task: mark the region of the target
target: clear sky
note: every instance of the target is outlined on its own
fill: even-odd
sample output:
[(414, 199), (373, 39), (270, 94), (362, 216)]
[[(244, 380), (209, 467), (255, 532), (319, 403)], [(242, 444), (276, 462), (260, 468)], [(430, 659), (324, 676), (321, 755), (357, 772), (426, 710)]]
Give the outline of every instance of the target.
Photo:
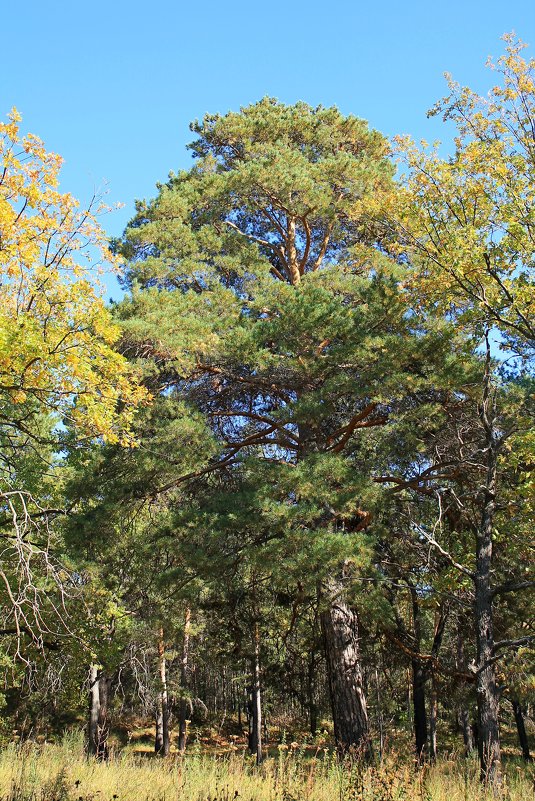
[(133, 212), (133, 199), (155, 195), (155, 183), (192, 162), (185, 145), (192, 137), (187, 124), (207, 112), (225, 112), (269, 95), (289, 103), (301, 99), (312, 104), (337, 105), (345, 113), (355, 113), (386, 134), (407, 133), (430, 140), (444, 137), (439, 120), (426, 120), (426, 110), (445, 93), (444, 71), (450, 71), (459, 82), (485, 92), (492, 83), (492, 74), (483, 67), (488, 55), (499, 56), (503, 49), (502, 34), (512, 30), (532, 46), (528, 52), (535, 56), (535, 3), (531, 0), (452, 0), (448, 3), (344, 0), (290, 0), (185, 2), (181, 0), (93, 0), (84, 4), (73, 0), (5, 0), (0, 4), (2, 32), (0, 52), (0, 115), (15, 105), (23, 116), (23, 128), (40, 136), (49, 148), (65, 158), (61, 187), (86, 201), (95, 188), (107, 183), (109, 203), (123, 202), (126, 207), (104, 220), (110, 234), (119, 235)]

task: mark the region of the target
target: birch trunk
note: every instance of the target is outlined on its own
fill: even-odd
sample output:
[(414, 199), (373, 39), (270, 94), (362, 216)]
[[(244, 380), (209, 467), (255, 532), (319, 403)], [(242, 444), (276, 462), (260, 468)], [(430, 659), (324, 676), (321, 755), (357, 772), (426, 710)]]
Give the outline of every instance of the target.
[(158, 671), (159, 687), (157, 703), (155, 752), (163, 756), (168, 756), (170, 749), (169, 724), (169, 711), (167, 681), (167, 669), (165, 653), (164, 630), (160, 627), (158, 642)]

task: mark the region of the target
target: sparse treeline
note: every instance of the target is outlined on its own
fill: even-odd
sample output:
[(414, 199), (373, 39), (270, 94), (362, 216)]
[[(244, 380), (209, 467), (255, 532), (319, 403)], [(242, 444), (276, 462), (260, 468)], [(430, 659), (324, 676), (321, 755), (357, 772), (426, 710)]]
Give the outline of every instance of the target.
[[(15, 120), (3, 128), (4, 179), (0, 197), (3, 327), (0, 344), (2, 467), (2, 630), (6, 726), (27, 733), (43, 726), (59, 728), (87, 711), (88, 749), (105, 759), (112, 720), (154, 719), (156, 752), (168, 755), (174, 728), (180, 752), (187, 748), (189, 723), (209, 718), (227, 732), (248, 731), (248, 747), (260, 762), (274, 726), (285, 720), (311, 733), (332, 724), (339, 754), (374, 760), (402, 724), (413, 729), (417, 762), (435, 759), (447, 734), (457, 730), (467, 753), (478, 747), (483, 778), (500, 783), (500, 721), (516, 722), (523, 756), (530, 758), (524, 716), (533, 686), (532, 408), (533, 286), (535, 211), (534, 65), (521, 58), (521, 45), (511, 38), (497, 66), (502, 81), (485, 100), (455, 85), (435, 110), (457, 125), (455, 152), (448, 159), (401, 139), (395, 147), (406, 167), (397, 181), (391, 144), (363, 121), (330, 108), (283, 104), (267, 98), (234, 114), (208, 116), (192, 125), (194, 166), (162, 183), (154, 201), (138, 203), (136, 215), (113, 250), (120, 263), (126, 297), (110, 311), (97, 304), (75, 254), (101, 233), (82, 219), (54, 189), (46, 154), (29, 141), (18, 144)], [(41, 160), (42, 178), (25, 171), (26, 158)]]

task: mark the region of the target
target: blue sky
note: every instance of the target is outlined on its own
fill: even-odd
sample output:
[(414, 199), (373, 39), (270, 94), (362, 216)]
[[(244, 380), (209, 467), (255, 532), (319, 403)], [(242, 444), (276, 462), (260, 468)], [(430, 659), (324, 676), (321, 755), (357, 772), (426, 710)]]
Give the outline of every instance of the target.
[[(513, 30), (535, 50), (535, 4), (529, 0), (453, 0), (449, 3), (340, 0), (325, 2), (294, 0), (205, 2), (96, 0), (90, 3), (4, 0), (2, 11), (2, 46), (0, 50), (0, 113), (3, 117), (14, 104), (23, 115), (23, 128), (39, 135), (48, 147), (65, 157), (61, 187), (86, 201), (96, 187), (108, 184), (108, 203), (123, 202), (125, 207), (104, 220), (110, 234), (119, 235), (133, 212), (133, 199), (155, 195), (155, 182), (192, 162), (185, 145), (192, 139), (188, 123), (207, 112), (226, 112), (270, 94), (287, 103), (302, 99), (312, 104), (337, 105), (345, 113), (355, 113), (386, 134), (407, 133), (430, 140), (446, 137), (439, 120), (426, 120), (426, 110), (445, 93), (444, 70), (474, 89), (485, 92), (492, 83), (492, 73), (483, 66), (488, 55), (498, 56), (503, 51), (502, 33)], [(118, 292), (111, 281), (109, 290), (117, 298)]]

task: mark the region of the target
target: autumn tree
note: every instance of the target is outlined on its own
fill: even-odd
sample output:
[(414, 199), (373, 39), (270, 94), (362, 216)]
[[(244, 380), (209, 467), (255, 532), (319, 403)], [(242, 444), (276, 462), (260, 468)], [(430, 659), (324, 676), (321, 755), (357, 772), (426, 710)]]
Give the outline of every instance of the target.
[(524, 44), (511, 35), (506, 35), (507, 51), (495, 64), (489, 61), (488, 66), (497, 72), (502, 80), (484, 97), (448, 78), (450, 94), (437, 103), (428, 114), (439, 115), (456, 126), (452, 157), (442, 158), (439, 148), (418, 147), (408, 138), (400, 138), (397, 143), (408, 170), (405, 176), (406, 195), (400, 195), (399, 220), (403, 239), (415, 264), (414, 283), (425, 302), (454, 315), (471, 326), (477, 325), (481, 335), (485, 328), (495, 327), (501, 334), (502, 346), (526, 357), (533, 353), (535, 304), (533, 283), (535, 182), (535, 157), (533, 127), (535, 116), (535, 60), (526, 61), (521, 55)]
[(438, 309), (452, 316), (470, 335), (479, 337), (487, 351), (486, 364), (478, 410), (483, 439), (481, 445), (485, 470), (481, 477), (481, 504), (475, 544), (475, 626), (477, 633), (477, 673), (480, 740), (479, 744), (483, 775), (498, 783), (500, 756), (498, 720), (499, 705), (493, 636), (493, 538), (496, 514), (499, 507), (497, 477), (510, 435), (525, 440), (521, 448), (525, 453), (534, 436), (525, 420), (519, 433), (512, 424), (505, 430), (498, 423), (499, 414), (496, 404), (500, 383), (489, 342), (497, 335), (501, 349), (516, 357), (516, 370), (530, 371), (533, 351), (535, 296), (533, 284), (535, 172), (533, 121), (535, 117), (534, 60), (525, 61), (520, 54), (524, 45), (508, 34), (506, 52), (493, 67), (502, 78), (485, 99), (449, 80), (450, 94), (431, 111), (456, 124), (453, 155), (443, 159), (437, 151), (417, 147), (409, 140), (401, 140), (401, 149), (408, 168), (405, 178), (406, 191), (397, 209), (402, 242), (415, 266), (412, 282), (425, 306), (435, 315)]
[(62, 509), (52, 476), (55, 468), (57, 444), (62, 420), (77, 426), (77, 437), (101, 437), (113, 441), (126, 440), (135, 405), (146, 395), (136, 384), (130, 364), (113, 347), (120, 333), (104, 303), (97, 275), (114, 261), (97, 218), (103, 207), (96, 198), (85, 211), (72, 196), (57, 189), (61, 158), (46, 151), (41, 141), (33, 135), (20, 136), (20, 116), (13, 110), (7, 122), (0, 124), (0, 351), (0, 496), (2, 538), (5, 544), (1, 563), (3, 624), (5, 631), (13, 631), (19, 652), (22, 637), (42, 639), (45, 626), (42, 611), (47, 581), (59, 582), (61, 571), (50, 555), (50, 520)]

